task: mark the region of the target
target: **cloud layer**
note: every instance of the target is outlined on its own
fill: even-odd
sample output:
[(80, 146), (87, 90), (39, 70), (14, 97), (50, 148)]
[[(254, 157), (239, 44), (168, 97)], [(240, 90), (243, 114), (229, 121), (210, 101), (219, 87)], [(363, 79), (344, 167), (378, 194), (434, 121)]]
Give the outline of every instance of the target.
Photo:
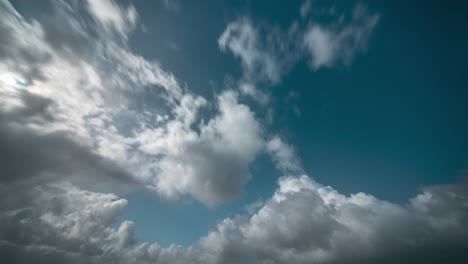
[(300, 177), (287, 177), (280, 179), (278, 189), (259, 211), (251, 216), (240, 216), (234, 219), (226, 219), (205, 237), (201, 239), (201, 244), (208, 252), (213, 263), (374, 263), (412, 263), (419, 262), (450, 263), (461, 263), (464, 257), (464, 252), (468, 247), (467, 231), (465, 225), (468, 220), (467, 184), (426, 187), (421, 194), (412, 199), (406, 207), (379, 200), (369, 194), (361, 193), (345, 196), (330, 187), (320, 185), (307, 176)]
[(157, 244), (137, 243), (134, 234), (134, 223), (126, 221), (115, 227), (118, 217), (128, 202), (113, 195), (84, 191), (70, 185), (55, 185), (33, 188), (35, 201), (28, 207), (0, 213), (0, 258), (7, 263), (66, 263), (311, 263), (411, 263), (420, 262), (443, 263), (462, 263), (468, 246), (466, 224), (468, 220), (468, 196), (466, 183), (427, 187), (407, 205), (402, 206), (379, 200), (369, 194), (361, 193), (345, 196), (330, 187), (321, 185), (306, 176), (280, 178), (277, 192), (252, 215), (240, 215), (233, 219), (225, 219), (195, 245), (187, 248), (175, 245), (163, 249)]

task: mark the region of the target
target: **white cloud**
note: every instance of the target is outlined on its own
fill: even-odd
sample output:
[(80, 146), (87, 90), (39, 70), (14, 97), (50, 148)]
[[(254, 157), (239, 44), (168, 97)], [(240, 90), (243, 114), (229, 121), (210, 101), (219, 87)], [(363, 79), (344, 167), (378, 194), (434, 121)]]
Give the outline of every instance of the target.
[(138, 139), (142, 151), (160, 158), (154, 165), (157, 173), (154, 179), (154, 186), (157, 191), (170, 198), (175, 198), (182, 194), (190, 194), (205, 204), (212, 205), (234, 198), (242, 193), (243, 186), (250, 177), (248, 167), (263, 146), (263, 141), (261, 127), (251, 110), (245, 105), (238, 103), (236, 92), (228, 91), (218, 96), (217, 104), (219, 113), (206, 123), (200, 123), (197, 131), (192, 129), (199, 108), (206, 103), (202, 98), (186, 95), (181, 101), (181, 105), (175, 109), (176, 119), (169, 121), (166, 126), (142, 132)]
[(99, 23), (104, 27), (106, 31), (111, 33), (115, 30), (124, 37), (127, 38), (127, 34), (135, 27), (137, 18), (137, 13), (134, 7), (131, 5), (125, 9), (116, 4), (113, 0), (88, 0), (88, 7), (90, 11), (94, 16)]
[(303, 42), (310, 55), (310, 67), (315, 70), (321, 67), (332, 67), (340, 63), (349, 64), (354, 58), (357, 53), (366, 51), (368, 39), (379, 19), (379, 15), (371, 15), (364, 6), (358, 5), (354, 10), (350, 21), (344, 23), (339, 20), (333, 24), (329, 25), (323, 25), (312, 22), (304, 34)]
[(323, 29), (319, 26), (315, 26), (310, 29), (306, 33), (304, 37), (304, 42), (309, 50), (312, 58), (311, 63), (312, 66), (315, 70), (321, 66), (333, 66), (331, 65), (334, 61), (335, 51), (334, 43), (335, 39), (331, 32)]
[(280, 137), (275, 136), (267, 142), (266, 147), (267, 151), (272, 155), (273, 159), (276, 163), (277, 167), (278, 167), (285, 172), (290, 172), (297, 173), (302, 171), (302, 166), (300, 160), (297, 156), (293, 147), (283, 142)]
[[(311, 12), (312, 1), (305, 1), (300, 10), (302, 19), (308, 19), (305, 29), (298, 21), (294, 21), (286, 31), (277, 26), (271, 26), (266, 23), (257, 23), (246, 17), (238, 19), (228, 24), (218, 40), (219, 47), (223, 51), (229, 50), (236, 57), (240, 58), (243, 68), (244, 74), (243, 78), (252, 83), (264, 81), (274, 85), (279, 83), (283, 75), (297, 62), (302, 58), (309, 58), (310, 67), (314, 71), (322, 67), (332, 67), (342, 64), (350, 64), (356, 55), (366, 51), (368, 40), (379, 19), (379, 14), (370, 14), (364, 5), (357, 5), (352, 11), (351, 17), (346, 13), (336, 16), (334, 8), (328, 8), (324, 14)], [(323, 20), (315, 18), (318, 14), (322, 15), (326, 14), (328, 18), (322, 21), (332, 21), (327, 23), (319, 22)]]
[(388, 263), (410, 263), (440, 260), (445, 263), (459, 263), (463, 258), (463, 251), (468, 247), (467, 230), (462, 224), (468, 220), (466, 200), (466, 184), (427, 187), (422, 194), (411, 200), (411, 205), (402, 206), (379, 200), (372, 196), (364, 193), (359, 193), (346, 197), (330, 187), (322, 186), (306, 176), (300, 177), (287, 177), (280, 179), (278, 189), (270, 200), (251, 217), (241, 216), (234, 219), (226, 219), (205, 237), (200, 240), (200, 244), (208, 253), (209, 259), (215, 263)]
[(269, 103), (270, 99), (269, 95), (265, 93), (259, 89), (253, 84), (244, 82), (245, 83), (241, 83), (239, 89), (243, 95), (246, 95), (251, 97), (258, 103), (263, 106), (265, 106)]
[[(157, 62), (152, 62), (130, 51), (120, 37), (107, 33), (109, 25), (126, 34), (132, 29), (137, 15), (132, 6), (124, 10), (113, 2), (91, 1), (88, 6), (92, 14), (96, 16), (97, 23), (86, 20), (80, 15), (81, 9), (66, 2), (53, 2), (51, 13), (37, 21), (24, 19), (8, 1), (1, 1), (0, 19), (5, 37), (0, 43), (0, 75), (1, 79), (0, 94), (0, 127), (5, 143), (12, 146), (15, 160), (11, 160), (2, 166), (18, 177), (8, 177), (7, 181), (23, 188), (28, 188), (33, 185), (65, 178), (77, 184), (98, 185), (96, 181), (108, 181), (113, 177), (123, 184), (145, 183), (157, 176), (153, 170), (154, 157), (137, 149), (139, 133), (152, 128), (159, 116), (168, 117), (160, 108), (184, 110), (185, 113), (173, 113), (182, 116), (190, 122), (192, 107), (179, 99), (186, 96), (173, 75), (163, 70)], [(163, 100), (163, 104), (147, 106), (155, 114), (135, 108), (135, 103), (147, 87), (154, 89)], [(27, 154), (27, 162), (34, 165), (26, 169), (22, 165), (27, 146), (22, 147), (22, 141), (38, 147)], [(198, 96), (195, 104), (204, 104), (204, 99)], [(129, 124), (124, 128), (120, 123), (127, 120)], [(28, 136), (28, 140), (21, 140), (20, 136)]]
[(228, 24), (226, 28), (218, 40), (219, 47), (224, 51), (228, 50), (232, 52), (235, 56), (240, 58), (244, 69), (245, 78), (249, 80), (255, 80), (257, 79), (270, 81), (272, 83), (277, 83), (280, 79), (282, 72), (281, 65), (273, 50), (273, 39), (268, 44), (264, 44), (259, 31), (248, 18), (242, 18)]
[(134, 236), (134, 222), (124, 221), (115, 227), (119, 217), (127, 203), (125, 199), (120, 199), (112, 194), (105, 194), (80, 190), (73, 186), (60, 184), (60, 185), (37, 187), (33, 189), (35, 199), (28, 207), (10, 211), (0, 211), (0, 255), (5, 263), (139, 263), (197, 263), (198, 254), (189, 248), (173, 245), (167, 248), (162, 247), (157, 244), (137, 243)]
[(0, 210), (0, 257), (7, 263), (115, 263), (310, 263), (421, 263), (435, 261), (442, 263), (462, 263), (468, 246), (468, 233), (465, 224), (468, 219), (466, 183), (427, 187), (407, 205), (403, 206), (379, 200), (369, 194), (361, 193), (345, 196), (330, 187), (324, 186), (305, 176), (280, 178), (278, 188), (270, 199), (250, 207), (254, 212), (231, 219), (227, 218), (221, 222), (195, 245), (187, 247), (174, 245), (164, 248), (157, 244), (138, 243), (134, 236), (134, 223), (126, 221), (116, 225), (118, 219), (128, 202), (112, 194), (99, 193), (81, 190), (69, 184), (58, 184), (35, 187), (31, 191), (35, 198), (22, 207), (12, 210)]

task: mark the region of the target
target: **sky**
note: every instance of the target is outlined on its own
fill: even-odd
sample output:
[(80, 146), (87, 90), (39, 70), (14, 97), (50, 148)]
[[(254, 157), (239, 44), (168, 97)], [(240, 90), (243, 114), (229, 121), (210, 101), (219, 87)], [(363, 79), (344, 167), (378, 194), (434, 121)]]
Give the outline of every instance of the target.
[(0, 239), (0, 259), (2, 263), (376, 263), (465, 263), (468, 246), (468, 94), (467, 5), (440, 1), (339, 1), (319, 0), (287, 1), (61, 0), (0, 0)]

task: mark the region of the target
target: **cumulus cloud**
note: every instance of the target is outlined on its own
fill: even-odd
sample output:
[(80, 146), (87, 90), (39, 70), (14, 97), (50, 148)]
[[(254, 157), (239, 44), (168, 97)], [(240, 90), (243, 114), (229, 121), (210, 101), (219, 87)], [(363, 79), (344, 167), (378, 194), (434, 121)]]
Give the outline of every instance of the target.
[(125, 206), (127, 205), (127, 201), (119, 198), (112, 194), (105, 194), (80, 190), (71, 185), (36, 186), (33, 190), (36, 199), (27, 207), (21, 208), (0, 213), (0, 259), (5, 263), (147, 263), (196, 263), (198, 255), (189, 248), (185, 248), (175, 245), (165, 248), (157, 244), (137, 243), (134, 237), (134, 223), (127, 221), (122, 222), (118, 227), (114, 227)]
[(218, 96), (217, 106), (219, 113), (206, 123), (201, 123), (197, 130), (192, 129), (199, 107), (206, 103), (203, 99), (187, 95), (182, 99), (182, 103), (175, 111), (178, 117), (174, 120), (168, 122), (166, 127), (152, 130), (147, 130), (139, 135), (140, 149), (144, 152), (156, 156), (160, 154), (161, 158), (155, 166), (158, 175), (154, 180), (155, 188), (165, 196), (172, 198), (185, 193), (191, 194), (198, 199), (206, 204), (211, 205), (234, 198), (242, 193), (243, 186), (250, 177), (247, 166), (253, 161), (263, 145), (262, 129), (253, 112), (245, 105), (238, 103), (237, 94), (233, 91), (227, 91)]
[(321, 185), (306, 176), (299, 177), (285, 177), (280, 179), (278, 191), (252, 217), (240, 216), (234, 219), (226, 219), (205, 237), (200, 240), (200, 244), (208, 253), (209, 259), (215, 263), (403, 263), (429, 262), (440, 263), (463, 263), (464, 253), (468, 248), (467, 230), (465, 226), (468, 216), (466, 184), (437, 186), (426, 188), (407, 205), (403, 206), (379, 200), (369, 194), (361, 193), (345, 196), (330, 187)]
[(225, 219), (193, 246), (185, 247), (174, 245), (164, 248), (157, 244), (138, 243), (134, 236), (134, 223), (127, 221), (117, 224), (117, 220), (128, 201), (111, 194), (99, 193), (81, 190), (69, 184), (44, 185), (33, 188), (35, 198), (26, 206), (12, 210), (0, 211), (0, 258), (6, 263), (106, 263), (309, 263), (418, 263), (422, 262), (441, 263), (463, 263), (468, 245), (466, 224), (468, 220), (467, 183), (426, 187), (406, 205), (399, 205), (380, 200), (368, 194), (359, 193), (346, 196), (328, 186), (323, 186), (306, 176), (294, 177), (281, 177), (276, 191), (271, 198), (252, 207), (251, 214)]

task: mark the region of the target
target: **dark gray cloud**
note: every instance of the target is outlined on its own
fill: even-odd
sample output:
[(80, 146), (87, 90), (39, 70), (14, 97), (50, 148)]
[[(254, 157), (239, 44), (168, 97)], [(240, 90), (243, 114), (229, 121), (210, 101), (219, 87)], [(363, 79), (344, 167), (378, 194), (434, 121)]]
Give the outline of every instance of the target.
[[(50, 99), (31, 94), (27, 92), (23, 92), (20, 99), (23, 105), (5, 112), (0, 112), (0, 167), (2, 167), (2, 174), (0, 178), (0, 189), (2, 190), (0, 206), (1, 210), (11, 209), (15, 205), (15, 201), (25, 200), (28, 195), (24, 192), (35, 186), (65, 180), (87, 187), (111, 189), (121, 186), (131, 186), (137, 183), (133, 176), (113, 161), (96, 154), (92, 149), (73, 139), (73, 135), (65, 131), (59, 131), (41, 134), (41, 132), (27, 126), (39, 125), (51, 122), (55, 119), (50, 108), (55, 103)], [(20, 196), (14, 195), (19, 192)]]

